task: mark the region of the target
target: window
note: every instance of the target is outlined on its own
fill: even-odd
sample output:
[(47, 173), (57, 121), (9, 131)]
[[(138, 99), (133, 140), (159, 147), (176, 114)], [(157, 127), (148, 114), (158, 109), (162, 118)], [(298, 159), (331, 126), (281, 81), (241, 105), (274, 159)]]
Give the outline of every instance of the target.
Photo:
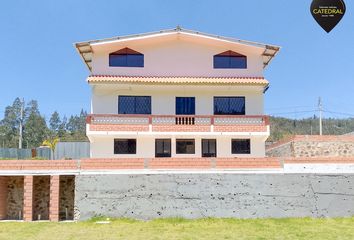
[(216, 139), (202, 139), (202, 157), (216, 157)]
[(144, 55), (140, 53), (128, 48), (125, 48), (109, 54), (109, 66), (112, 67), (144, 67)]
[(176, 115), (194, 115), (195, 113), (195, 97), (176, 97)]
[(233, 139), (232, 142), (232, 154), (250, 154), (250, 139)]
[(245, 115), (245, 97), (214, 97), (214, 114), (217, 115)]
[(195, 140), (193, 139), (176, 139), (176, 153), (179, 154), (194, 154), (195, 152)]
[(114, 142), (114, 154), (136, 154), (136, 139), (115, 139)]
[(155, 142), (155, 157), (171, 157), (171, 139), (156, 139)]
[(121, 114), (151, 114), (151, 97), (149, 96), (119, 96), (118, 99), (118, 113)]
[(246, 69), (247, 67), (247, 57), (241, 54), (231, 51), (227, 51), (216, 55), (214, 55), (214, 68), (218, 68), (235, 69)]

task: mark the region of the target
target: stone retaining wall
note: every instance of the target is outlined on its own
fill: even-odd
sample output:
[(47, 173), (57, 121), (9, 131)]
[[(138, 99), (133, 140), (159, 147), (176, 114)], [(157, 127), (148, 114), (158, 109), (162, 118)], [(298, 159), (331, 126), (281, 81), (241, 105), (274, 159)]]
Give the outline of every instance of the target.
[(59, 220), (73, 220), (74, 218), (74, 204), (75, 184), (75, 176), (60, 176), (60, 180), (59, 203)]
[(282, 142), (267, 147), (266, 151), (266, 155), (270, 157), (334, 157), (350, 157), (354, 156), (354, 138), (351, 136), (313, 136), (299, 135)]
[(208, 217), (264, 218), (271, 217), (275, 218), (292, 217), (341, 217), (354, 215), (354, 174), (278, 174), (274, 173), (264, 174), (251, 173), (247, 174), (236, 173), (212, 174), (200, 174), (183, 173), (179, 174), (142, 174), (138, 175), (130, 174), (80, 175), (76, 176), (76, 189), (75, 196), (76, 216), (83, 220), (96, 216), (125, 217), (141, 219), (147, 219), (171, 217), (195, 218)]
[(7, 187), (8, 192), (7, 197), (7, 215), (6, 219), (11, 220), (17, 220), (22, 219), (23, 213), (23, 193), (24, 195), (23, 186), (24, 182), (23, 181), (23, 177), (21, 176), (12, 176), (10, 177), (5, 177), (7, 180)]
[[(50, 200), (49, 202), (50, 197), (49, 192), (50, 194), (50, 176), (34, 176), (33, 181), (33, 218), (34, 220), (49, 220), (49, 206)], [(40, 215), (40, 219), (38, 219), (39, 215)]]

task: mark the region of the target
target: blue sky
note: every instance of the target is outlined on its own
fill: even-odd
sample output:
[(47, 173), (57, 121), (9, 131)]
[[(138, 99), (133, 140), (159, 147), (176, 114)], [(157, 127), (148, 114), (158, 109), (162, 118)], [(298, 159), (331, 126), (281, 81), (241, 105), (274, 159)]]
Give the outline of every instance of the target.
[(337, 27), (328, 34), (320, 28), (311, 16), (309, 8), (311, 1), (299, 0), (295, 1), (271, 0), (264, 1), (254, 0), (226, 0), (188, 0), (168, 1), (164, 0), (138, 1), (110, 1), (106, 0), (96, 1), (81, 0), (41, 1), (14, 0), (0, 2), (1, 51), (0, 58), (0, 116), (2, 117), (5, 106), (10, 105), (16, 96), (39, 100), (41, 112), (48, 118), (55, 109), (62, 115), (78, 114), (81, 108), (89, 110), (90, 98), (90, 90), (85, 80), (89, 73), (73, 47), (73, 42), (130, 34), (147, 32), (170, 28), (180, 25), (184, 28), (248, 40), (279, 45), (283, 48), (264, 73), (271, 85), (265, 97), (265, 113), (298, 118), (314, 115), (310, 111), (316, 108), (318, 97), (322, 96), (324, 109), (350, 115), (325, 113), (326, 117), (346, 117), (354, 114), (354, 2), (346, 0), (347, 12)]

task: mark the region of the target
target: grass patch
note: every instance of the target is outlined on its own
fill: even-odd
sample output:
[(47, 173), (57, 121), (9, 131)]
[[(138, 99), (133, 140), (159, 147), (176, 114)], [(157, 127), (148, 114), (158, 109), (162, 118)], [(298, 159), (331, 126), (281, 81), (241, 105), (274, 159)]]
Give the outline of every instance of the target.
[(5, 222), (0, 223), (0, 239), (29, 239), (44, 240), (48, 239), (55, 240), (63, 239), (76, 240), (141, 239), (147, 240), (164, 239), (236, 239), (240, 240), (247, 239), (255, 239), (259, 240), (266, 239), (282, 240), (305, 239), (317, 240), (330, 239), (354, 239), (354, 218), (342, 218), (320, 219), (303, 218), (281, 219), (249, 219), (245, 220), (237, 219), (222, 219), (210, 218), (194, 220), (189, 220), (176, 218), (168, 219), (158, 219), (150, 221), (141, 221), (129, 219), (110, 219), (111, 224), (96, 224), (95, 221), (107, 221), (106, 217), (99, 217), (86, 222), (68, 223), (53, 223), (33, 222), (27, 223)]

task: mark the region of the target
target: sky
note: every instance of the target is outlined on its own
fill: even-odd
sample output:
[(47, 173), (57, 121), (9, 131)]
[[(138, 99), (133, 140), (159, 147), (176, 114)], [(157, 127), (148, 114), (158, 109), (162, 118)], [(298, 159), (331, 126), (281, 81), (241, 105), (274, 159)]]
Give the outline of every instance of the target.
[(38, 100), (41, 113), (48, 119), (53, 111), (58, 111), (62, 115), (78, 114), (81, 109), (90, 110), (90, 89), (85, 80), (89, 73), (72, 44), (81, 41), (148, 32), (174, 28), (178, 25), (184, 28), (219, 35), (281, 46), (281, 50), (265, 71), (265, 77), (270, 81), (270, 88), (265, 95), (265, 112), (272, 115), (296, 118), (313, 116), (317, 107), (318, 98), (322, 97), (324, 117), (354, 117), (354, 1), (345, 0), (346, 13), (341, 22), (328, 34), (317, 24), (310, 13), (310, 0), (285, 1), (281, 0), (249, 0), (245, 1), (237, 0), (175, 0), (128, 1), (110, 0), (93, 1), (89, 0), (63, 0), (59, 1), (49, 0), (14, 0), (0, 2), (0, 44), (1, 48), (0, 59), (0, 118), (3, 117), (5, 107), (11, 104), (16, 97)]

